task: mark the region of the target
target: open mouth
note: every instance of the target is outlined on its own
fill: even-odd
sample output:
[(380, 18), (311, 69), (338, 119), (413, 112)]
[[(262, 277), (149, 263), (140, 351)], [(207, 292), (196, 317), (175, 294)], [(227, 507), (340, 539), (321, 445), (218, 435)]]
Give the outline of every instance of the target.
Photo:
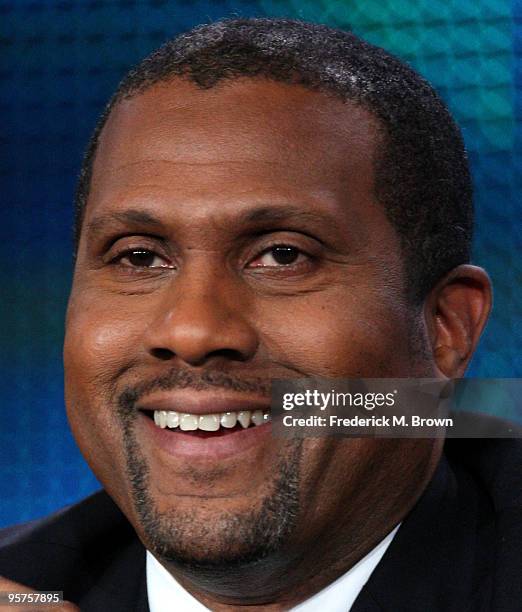
[(157, 428), (175, 430), (200, 437), (220, 436), (263, 425), (272, 419), (269, 411), (256, 410), (252, 411), (246, 410), (235, 412), (212, 413), (206, 414), (195, 414), (161, 410), (145, 411), (148, 417), (153, 419)]

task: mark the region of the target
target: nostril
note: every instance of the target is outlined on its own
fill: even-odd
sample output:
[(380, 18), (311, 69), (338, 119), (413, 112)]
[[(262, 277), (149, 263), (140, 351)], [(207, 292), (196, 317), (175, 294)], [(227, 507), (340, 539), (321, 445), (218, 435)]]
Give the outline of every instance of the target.
[(245, 361), (249, 358), (242, 354), (240, 350), (224, 348), (220, 349), (211, 352), (208, 356), (220, 356), (226, 358), (227, 360), (238, 361)]
[[(229, 361), (246, 361), (248, 357), (243, 355), (239, 350), (224, 348), (202, 354), (200, 358), (194, 358), (189, 361), (194, 365), (198, 365), (202, 363), (206, 360), (212, 357), (222, 357)], [(169, 361), (176, 357), (176, 353), (166, 348), (161, 348), (157, 347), (150, 350), (151, 355), (157, 359), (163, 361)], [(186, 357), (187, 361), (190, 358)]]
[(169, 349), (161, 348), (156, 348), (151, 350), (151, 354), (156, 358), (162, 360), (169, 360), (171, 359), (175, 356), (174, 352), (170, 351)]

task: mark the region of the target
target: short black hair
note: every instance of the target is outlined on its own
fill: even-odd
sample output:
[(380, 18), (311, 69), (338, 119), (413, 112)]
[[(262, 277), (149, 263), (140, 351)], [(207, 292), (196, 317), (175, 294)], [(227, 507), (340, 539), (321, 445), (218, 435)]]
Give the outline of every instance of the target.
[(435, 283), (452, 268), (470, 260), (473, 225), (472, 188), (466, 153), (461, 134), (445, 105), (429, 83), (403, 62), (382, 49), (365, 42), (352, 33), (322, 25), (287, 19), (252, 18), (223, 20), (197, 27), (172, 39), (145, 59), (125, 76), (101, 116), (85, 153), (76, 194), (75, 242), (77, 248), (90, 185), (93, 164), (100, 135), (111, 111), (119, 101), (140, 94), (155, 84), (176, 78), (186, 78), (202, 89), (211, 88), (223, 80), (244, 77), (261, 77), (335, 95), (344, 101), (352, 101), (372, 113), (379, 121), (383, 137), (375, 161), (375, 195), (400, 238), (410, 298), (420, 303)]

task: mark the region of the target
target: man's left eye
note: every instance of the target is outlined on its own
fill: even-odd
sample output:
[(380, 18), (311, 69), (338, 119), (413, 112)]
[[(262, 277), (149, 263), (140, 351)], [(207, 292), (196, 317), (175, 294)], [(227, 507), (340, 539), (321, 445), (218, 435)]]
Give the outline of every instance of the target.
[(249, 264), (249, 267), (272, 267), (291, 266), (289, 265), (300, 263), (306, 259), (306, 256), (299, 248), (287, 245), (278, 245), (269, 248)]
[(170, 267), (169, 263), (162, 257), (153, 251), (145, 249), (132, 249), (124, 252), (116, 259), (118, 263), (131, 267), (144, 268), (163, 268)]

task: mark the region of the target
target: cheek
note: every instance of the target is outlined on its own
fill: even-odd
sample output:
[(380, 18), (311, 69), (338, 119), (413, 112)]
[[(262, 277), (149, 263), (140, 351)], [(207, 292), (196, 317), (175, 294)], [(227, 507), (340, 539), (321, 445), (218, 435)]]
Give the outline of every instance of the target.
[(124, 460), (121, 450), (121, 426), (117, 418), (114, 400), (114, 385), (119, 373), (135, 355), (137, 331), (129, 322), (123, 309), (103, 308), (101, 301), (88, 303), (84, 300), (78, 305), (72, 298), (68, 311), (64, 348), (65, 396), (68, 419), (73, 433), (85, 458), (100, 480), (105, 484), (123, 470)]
[(64, 361), (67, 385), (71, 388), (80, 390), (84, 388), (95, 395), (99, 392), (104, 392), (119, 370), (127, 364), (129, 360), (134, 358), (138, 346), (137, 341), (141, 336), (144, 317), (128, 314), (131, 312), (128, 307), (119, 307), (111, 302), (100, 300), (90, 300), (82, 299), (81, 304), (72, 299), (68, 309), (66, 331), (64, 346)]
[(305, 375), (332, 377), (387, 377), (399, 376), (410, 367), (409, 333), (408, 319), (403, 307), (398, 304), (391, 304), (377, 296), (360, 294), (340, 290), (330, 292), (326, 298), (324, 293), (310, 294), (303, 299), (289, 301), (287, 308), (264, 308), (259, 312), (260, 332), (271, 359), (289, 365)]

